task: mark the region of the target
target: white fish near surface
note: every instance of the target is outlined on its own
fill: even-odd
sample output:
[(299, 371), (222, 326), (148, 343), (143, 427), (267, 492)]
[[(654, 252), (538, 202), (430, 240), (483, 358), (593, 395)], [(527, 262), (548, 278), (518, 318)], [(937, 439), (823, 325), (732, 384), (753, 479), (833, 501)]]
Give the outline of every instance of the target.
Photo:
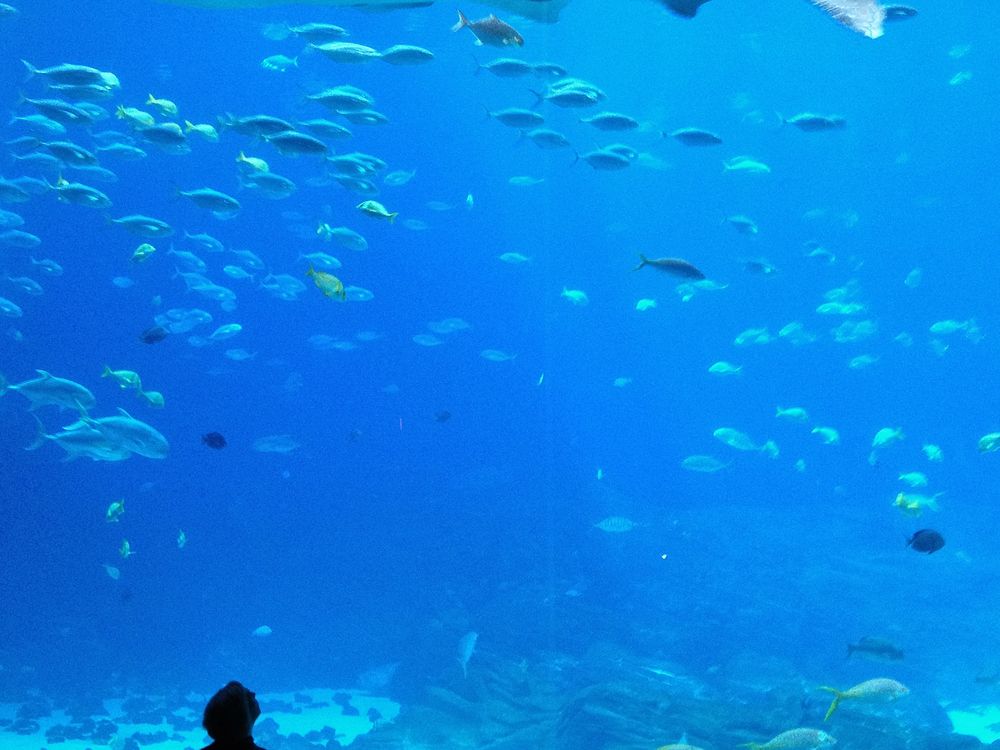
[(265, 625), (261, 625), (252, 631), (251, 635), (255, 637), (262, 638), (270, 636), (274, 632), (269, 626)]
[(478, 633), (474, 631), (470, 631), (463, 636), (459, 642), (457, 659), (462, 669), (464, 677), (467, 677), (467, 670), (468, 664), (474, 652), (478, 638)]

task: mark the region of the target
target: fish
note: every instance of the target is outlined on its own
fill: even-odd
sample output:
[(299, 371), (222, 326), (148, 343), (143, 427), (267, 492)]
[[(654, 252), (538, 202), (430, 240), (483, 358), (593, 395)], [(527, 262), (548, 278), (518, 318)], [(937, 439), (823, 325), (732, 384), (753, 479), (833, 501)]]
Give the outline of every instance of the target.
[(909, 688), (894, 679), (886, 678), (875, 678), (860, 683), (844, 691), (822, 685), (819, 689), (834, 694), (833, 700), (824, 717), (824, 721), (829, 720), (843, 699), (877, 700), (888, 701), (894, 700), (909, 693)]
[(687, 470), (704, 473), (715, 473), (731, 465), (730, 463), (725, 463), (714, 457), (705, 455), (693, 455), (687, 457), (681, 461), (681, 467)]
[(849, 658), (856, 653), (878, 659), (883, 659), (891, 661), (895, 661), (902, 660), (905, 656), (904, 652), (888, 640), (871, 637), (864, 637), (859, 640), (857, 644), (848, 644), (847, 649), (847, 656)]
[(15, 384), (9, 384), (0, 374), (0, 397), (8, 391), (18, 392), (30, 402), (29, 410), (33, 411), (44, 406), (56, 406), (61, 410), (66, 409), (75, 410), (84, 413), (96, 405), (96, 400), (91, 391), (84, 386), (74, 381), (52, 375), (47, 371), (38, 369), (38, 377)]
[(316, 285), (327, 298), (339, 298), (342, 302), (348, 298), (343, 284), (335, 275), (322, 271), (316, 271), (311, 265), (305, 275), (311, 277)]
[(913, 18), (919, 14), (917, 10), (910, 6), (899, 4), (889, 4), (882, 6), (885, 13), (885, 21), (889, 21), (893, 22)]
[(435, 56), (431, 51), (424, 48), (412, 45), (401, 44), (397, 44), (380, 51), (380, 59), (384, 62), (394, 65), (411, 65), (422, 64), (433, 61)]
[(687, 127), (675, 130), (668, 134), (664, 132), (662, 136), (673, 138), (683, 144), (689, 146), (701, 147), (710, 146), (721, 145), (723, 142), (722, 138), (716, 134), (709, 131), (691, 127)]
[(875, 0), (808, 0), (811, 4), (828, 13), (832, 18), (850, 29), (860, 33), (869, 38), (874, 39), (880, 38), (884, 33), (883, 25), (886, 18), (886, 10)]
[(476, 39), (476, 44), (480, 46), (487, 45), (500, 47), (511, 46), (524, 46), (523, 36), (511, 26), (493, 14), (476, 21), (471, 21), (458, 9), (458, 22), (450, 28), (454, 33), (466, 27), (472, 32)]
[(945, 546), (945, 541), (942, 535), (938, 532), (932, 529), (921, 529), (916, 532), (907, 540), (906, 545), (915, 551), (928, 554), (932, 554)]
[(639, 122), (633, 118), (624, 114), (612, 112), (601, 112), (586, 118), (580, 119), (580, 122), (590, 125), (602, 131), (610, 131), (615, 132), (632, 130), (639, 127)]
[(626, 533), (632, 531), (645, 525), (636, 522), (626, 517), (620, 516), (609, 516), (594, 524), (594, 527), (607, 533)]
[(779, 115), (782, 124), (791, 125), (805, 132), (819, 132), (842, 129), (846, 128), (847, 122), (844, 118), (836, 115), (830, 115), (828, 116), (805, 112), (793, 116), (789, 118), (785, 118)]
[(367, 62), (381, 57), (380, 53), (372, 47), (355, 43), (338, 41), (321, 44), (310, 44), (309, 48), (321, 53), (333, 62), (354, 64)]
[(278, 453), (286, 455), (291, 453), (302, 445), (297, 442), (290, 435), (284, 434), (261, 437), (255, 440), (252, 447), (255, 451), (262, 452)]
[(188, 199), (198, 207), (209, 211), (219, 219), (235, 217), (241, 210), (241, 205), (237, 199), (214, 189), (206, 187), (186, 191), (178, 190), (177, 195)]
[(35, 439), (24, 449), (30, 451), (39, 448), (47, 441), (54, 442), (66, 451), (65, 461), (72, 461), (81, 457), (90, 458), (94, 461), (121, 461), (130, 457), (132, 453), (128, 449), (108, 441), (100, 431), (92, 428), (78, 420), (57, 433), (47, 434), (40, 420), (36, 419), (37, 430)]
[(258, 638), (262, 638), (270, 636), (274, 632), (269, 626), (265, 625), (261, 625), (254, 629), (251, 633), (251, 635)]
[(457, 659), (462, 669), (463, 677), (467, 677), (467, 670), (468, 664), (474, 652), (478, 638), (478, 634), (474, 631), (470, 631), (461, 637), (459, 642)]
[(648, 265), (668, 273), (682, 277), (699, 280), (706, 278), (704, 273), (688, 261), (680, 258), (667, 257), (656, 259), (650, 259), (645, 256), (646, 255), (639, 253), (640, 262), (632, 271), (636, 271)]
[(158, 343), (164, 339), (169, 335), (169, 331), (162, 326), (156, 325), (145, 330), (140, 334), (139, 338), (143, 343), (150, 344)]
[(659, 4), (679, 16), (686, 18), (694, 18), (700, 7), (710, 0), (659, 0)]
[(717, 439), (735, 449), (743, 451), (759, 451), (771, 458), (777, 458), (779, 454), (778, 446), (771, 440), (766, 441), (764, 445), (757, 445), (744, 433), (732, 428), (724, 427), (714, 430), (713, 435)]
[(831, 747), (836, 743), (835, 739), (824, 731), (808, 728), (794, 728), (781, 733), (765, 743), (746, 743), (745, 746), (752, 750), (818, 750)]
[(534, 72), (533, 66), (525, 61), (513, 58), (498, 58), (482, 65), (476, 60), (476, 66), (475, 75), (478, 75), (480, 71), (485, 70), (495, 76), (502, 78), (512, 78), (525, 76)]
[(201, 436), (202, 443), (213, 449), (220, 450), (227, 447), (227, 442), (225, 437), (221, 433), (212, 431)]
[(88, 427), (96, 431), (111, 445), (123, 450), (152, 459), (164, 459), (169, 451), (169, 444), (165, 437), (150, 425), (134, 418), (124, 409), (118, 408), (119, 415), (96, 419), (81, 415), (81, 421)]

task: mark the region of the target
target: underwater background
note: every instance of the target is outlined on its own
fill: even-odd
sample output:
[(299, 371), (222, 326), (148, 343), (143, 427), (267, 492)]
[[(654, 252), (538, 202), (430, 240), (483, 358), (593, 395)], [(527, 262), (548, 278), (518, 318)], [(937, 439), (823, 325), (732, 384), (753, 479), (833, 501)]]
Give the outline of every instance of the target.
[[(918, 705), (997, 703), (997, 457), (978, 442), (1000, 428), (996, 239), (998, 235), (996, 5), (924, 1), (916, 18), (891, 24), (877, 41), (849, 32), (801, 1), (709, 2), (692, 21), (674, 17), (652, 2), (575, 1), (549, 26), (497, 11), (525, 37), (524, 49), (477, 48), (470, 32), (452, 33), (455, 3), (384, 13), (311, 6), (211, 11), (149, 2), (43, 2), (1, 20), (0, 102), (17, 116), (35, 112), (18, 98), (47, 96), (22, 65), (88, 64), (121, 78), (105, 120), (64, 137), (92, 150), (95, 131), (131, 129), (112, 114), (118, 105), (142, 108), (149, 93), (177, 102), (179, 122), (216, 123), (226, 114), (339, 120), (354, 136), (325, 142), (339, 153), (365, 151), (414, 176), (373, 196), (400, 217), (390, 224), (357, 211), (363, 197), (321, 177), (320, 159), (282, 156), (268, 143), (220, 127), (218, 143), (190, 138), (190, 153), (174, 154), (137, 140), (148, 155), (137, 162), (100, 158), (118, 182), (97, 185), (114, 203), (101, 211), (42, 195), (0, 208), (20, 214), (39, 248), (0, 247), (0, 271), (42, 283), (40, 296), (0, 279), (0, 293), (24, 311), (0, 322), (0, 373), (16, 385), (42, 369), (90, 388), (100, 417), (122, 408), (160, 431), (171, 447), (163, 460), (69, 461), (51, 441), (29, 452), (38, 417), (49, 434), (76, 420), (76, 412), (30, 405), (11, 389), (0, 400), (0, 603), (0, 696), (11, 703), (32, 692), (66, 696), (79, 689), (210, 692), (234, 677), (262, 692), (352, 684), (371, 669), (394, 664), (377, 688), (405, 705), (455, 665), (463, 635), (479, 634), (467, 673), (482, 656), (513, 663), (589, 657), (596, 645), (712, 683), (762, 693), (787, 683), (848, 685), (882, 675), (905, 682)], [(550, 81), (534, 75), (502, 79), (476, 67), (500, 56), (554, 62), (608, 94), (590, 109), (535, 108), (573, 147), (545, 151), (483, 111), (533, 106)], [(436, 55), (428, 65), (340, 64), (262, 29), (314, 21), (343, 25), (357, 44), (418, 44)], [(168, 308), (204, 308), (214, 319), (193, 334), (238, 322), (243, 329), (232, 341), (192, 347), (185, 332), (148, 345), (138, 338)], [(290, 302), (220, 270), (236, 258), (228, 249), (247, 249), (309, 287)], [(370, 91), (387, 125), (351, 125), (304, 97), (342, 83)], [(201, 256), (211, 279), (237, 292), (232, 311), (184, 289), (169, 244)], [(299, 254), (333, 253), (342, 282), (371, 290), (373, 300), (339, 302), (316, 289)], [(281, 201), (240, 188), (235, 157), (244, 150), (298, 185)], [(145, 263), (129, 261), (142, 239), (107, 221), (131, 213), (158, 217), (176, 230)], [(685, 258), (716, 283), (700, 290), (652, 267), (633, 272), (639, 254)], [(207, 185), (239, 199), (240, 216), (224, 221), (174, 194)], [(626, 170), (595, 170), (577, 156), (618, 141), (638, 152)], [(159, 411), (101, 374), (105, 368), (134, 370), (166, 399)], [(888, 666), (844, 653), (863, 636), (889, 640), (906, 654)], [(629, 133), (604, 133), (578, 120), (601, 110), (628, 113), (641, 124)], [(807, 133), (782, 120), (803, 112), (839, 115), (846, 127)], [(720, 134), (722, 145), (692, 149), (664, 135), (689, 126)], [(352, 228), (368, 240), (364, 252), (318, 237), (320, 223)], [(738, 451), (712, 436), (727, 426), (781, 452)], [(918, 517), (892, 506), (899, 493), (944, 494)], [(429, 347), (412, 340), (449, 317), (469, 323)], [(917, 529), (941, 532), (945, 548), (927, 555), (906, 546)], [(848, 316), (817, 313), (837, 288), (862, 308)], [(744, 154), (769, 165), (766, 175), (724, 171), (723, 161)], [(254, 450), (255, 440), (288, 434), (298, 446), (286, 453)], [(873, 436), (887, 426), (906, 436), (870, 458)], [(2, 175), (60, 176), (21, 166), (7, 146)], [(211, 233), (228, 251), (204, 253), (183, 234)], [(845, 322), (872, 321), (855, 340), (839, 341), (831, 331)], [(768, 328), (769, 342), (737, 347), (733, 339), (748, 328)], [(299, 58), (286, 73), (261, 68), (261, 60), (276, 53)], [(718, 458), (717, 471), (689, 471), (681, 461), (700, 454)], [(65, 273), (47, 279), (29, 259), (54, 258)], [(808, 423), (776, 418), (776, 408), (803, 407)], [(751, 216), (759, 232), (739, 233), (726, 217)], [(898, 475), (922, 471), (930, 486), (913, 491)], [(813, 427), (835, 426), (840, 444), (826, 445)], [(104, 509), (124, 497), (125, 514), (108, 524)], [(31, 133), (16, 122), (2, 127), (5, 142)], [(796, 320), (815, 340), (778, 335)], [(742, 368), (728, 377), (708, 372), (717, 360)], [(228, 446), (213, 451), (201, 437), (221, 432)], [(491, 11), (472, 3), (461, 7), (474, 20)], [(235, 345), (253, 357), (238, 362), (223, 353)], [(589, 303), (576, 305), (563, 290), (584, 290)], [(929, 461), (925, 444), (939, 445), (944, 460)], [(513, 355), (492, 362), (484, 349)]]

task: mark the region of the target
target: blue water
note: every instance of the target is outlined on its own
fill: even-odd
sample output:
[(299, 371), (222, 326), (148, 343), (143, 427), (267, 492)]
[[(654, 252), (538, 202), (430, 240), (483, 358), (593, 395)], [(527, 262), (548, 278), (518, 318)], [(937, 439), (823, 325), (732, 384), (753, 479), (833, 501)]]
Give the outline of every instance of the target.
[[(599, 109), (626, 112), (646, 125), (639, 133), (604, 134), (576, 121), (591, 111), (539, 109), (581, 151), (620, 141), (649, 156), (621, 172), (595, 172), (565, 151), (541, 151), (483, 112), (530, 104), (544, 81), (474, 75), (476, 64), (507, 53), (475, 47), (470, 33), (451, 34), (454, 5), (376, 15), (314, 6), (211, 12), (146, 2), (75, 3), (53, 0), (1, 22), (0, 103), (25, 115), (17, 95), (41, 96), (42, 83), (23, 80), (22, 57), (41, 67), (69, 61), (116, 72), (123, 86), (109, 105), (142, 106), (148, 92), (178, 102), (181, 118), (210, 123), (225, 112), (305, 119), (330, 114), (303, 96), (345, 82), (371, 91), (390, 125), (349, 125), (356, 136), (331, 147), (371, 153), (417, 176), (377, 197), (400, 216), (395, 226), (367, 218), (353, 208), (362, 199), (338, 186), (309, 187), (320, 167), (226, 130), (217, 145), (193, 139), (191, 155), (169, 155), (150, 145), (142, 162), (101, 161), (118, 175), (108, 213), (60, 203), (49, 195), (11, 206), (44, 243), (30, 254), (62, 263), (63, 277), (42, 278), (21, 249), (0, 249), (0, 268), (41, 281), (45, 294), (31, 298), (4, 281), (0, 293), (24, 307), (24, 318), (2, 320), (24, 335), (0, 337), (0, 373), (16, 384), (40, 368), (90, 387), (102, 417), (121, 407), (160, 430), (172, 444), (166, 460), (66, 461), (55, 444), (26, 453), (36, 426), (19, 394), (0, 398), (1, 685), (11, 696), (29, 686), (57, 692), (74, 683), (209, 691), (233, 677), (272, 689), (345, 684), (371, 666), (399, 661), (401, 692), (452, 664), (461, 635), (475, 629), (481, 650), (515, 660), (555, 652), (579, 655), (600, 640), (702, 674), (712, 666), (736, 677), (744, 661), (782, 665), (801, 680), (851, 684), (885, 670), (931, 699), (990, 700), (972, 677), (1000, 666), (995, 656), (997, 457), (977, 452), (978, 438), (998, 429), (997, 217), (996, 62), (991, 52), (1000, 9), (925, 0), (916, 19), (892, 25), (876, 42), (851, 33), (800, 1), (711, 2), (689, 23), (637, 0), (612, 13), (595, 0), (577, 0), (552, 27), (509, 18), (528, 40), (519, 57), (556, 62), (608, 92)], [(161, 239), (147, 264), (129, 264), (139, 239), (105, 221), (128, 213), (152, 214), (182, 231), (206, 232), (310, 284), (298, 302), (283, 302), (220, 271), (236, 257), (202, 253), (211, 278), (239, 295), (234, 312), (186, 292)], [(421, 44), (437, 55), (426, 67), (342, 66), (313, 54), (284, 75), (258, 66), (268, 54), (298, 55), (301, 43), (264, 38), (265, 23), (341, 23), (360, 44)], [(245, 330), (231, 342), (195, 349), (179, 334), (152, 346), (136, 339), (160, 311), (176, 307), (209, 309), (216, 325), (238, 321)], [(843, 320), (815, 313), (826, 291), (853, 281), (878, 333), (864, 342), (836, 344), (828, 332)], [(322, 297), (295, 258), (318, 250), (341, 258), (340, 279), (375, 292), (372, 302), (345, 304)], [(631, 273), (639, 254), (685, 257), (727, 288), (680, 300), (675, 279), (651, 269)], [(238, 188), (234, 158), (244, 149), (299, 185), (296, 195), (277, 202)], [(926, 471), (943, 510), (913, 519), (893, 508), (901, 471)], [(780, 328), (795, 320), (817, 335), (817, 342), (736, 348), (731, 341), (746, 327)], [(890, 638), (908, 653), (892, 668), (844, 658), (845, 644), (867, 634)], [(241, 216), (222, 222), (173, 194), (205, 185), (239, 196)], [(321, 221), (361, 231), (371, 247), (363, 254), (296, 235), (290, 227)], [(137, 371), (167, 402), (158, 412), (100, 376), (104, 365)], [(975, 318), (986, 337), (978, 344), (954, 333), (941, 357), (930, 347), (932, 322)], [(779, 458), (735, 451), (711, 437), (723, 425), (780, 445)], [(805, 110), (844, 116), (843, 131), (805, 134), (777, 120)], [(455, 315), (473, 326), (431, 349), (410, 341), (431, 322)], [(688, 125), (719, 132), (725, 145), (691, 150), (658, 135)], [(315, 351), (306, 340), (317, 333), (349, 340), (360, 330), (382, 334), (352, 351)], [(904, 539), (923, 526), (941, 530), (948, 545), (930, 557), (905, 549)], [(871, 437), (884, 426), (902, 427), (907, 438), (869, 465)], [(769, 175), (723, 174), (722, 161), (744, 153), (770, 164)], [(286, 432), (302, 445), (288, 456), (253, 451), (254, 439)], [(732, 464), (716, 475), (687, 472), (679, 461), (705, 453)], [(719, 222), (738, 212), (753, 217), (761, 233), (748, 238)], [(776, 406), (803, 406), (812, 417), (809, 427), (774, 419)], [(593, 526), (609, 515), (643, 524), (627, 534), (606, 534)], [(825, 447), (808, 429), (817, 424), (837, 427), (843, 444)], [(721, 379), (706, 371), (718, 359), (743, 365), (741, 376)], [(47, 406), (37, 413), (50, 432), (74, 419)], [(761, 256), (778, 268), (768, 276), (745, 272), (742, 262)], [(835, 263), (803, 256), (810, 239), (833, 250)], [(563, 287), (586, 290), (590, 304), (579, 308), (559, 296)], [(127, 499), (121, 523), (105, 523), (107, 504)], [(222, 351), (237, 346), (258, 354), (248, 362), (229, 361)], [(230, 446), (213, 452), (199, 438), (214, 429)], [(518, 355), (498, 364), (478, 356), (490, 347)], [(941, 445), (944, 462), (928, 463), (921, 444)], [(511, 250), (533, 258), (519, 267), (496, 259)], [(860, 372), (846, 364), (863, 353), (879, 360)], [(534, 187), (511, 186), (515, 174), (545, 178)], [(71, 128), (68, 138), (92, 148), (89, 131)], [(914, 266), (924, 273), (916, 289), (901, 283)], [(138, 553), (125, 561), (116, 552), (124, 537)], [(655, 311), (634, 310), (643, 297), (658, 299)], [(101, 564), (120, 567), (121, 580), (110, 580)], [(136, 281), (126, 290), (110, 284), (117, 275)], [(973, 71), (968, 83), (948, 84), (962, 70)], [(126, 128), (114, 118), (92, 129)], [(436, 213), (428, 200), (457, 206)]]

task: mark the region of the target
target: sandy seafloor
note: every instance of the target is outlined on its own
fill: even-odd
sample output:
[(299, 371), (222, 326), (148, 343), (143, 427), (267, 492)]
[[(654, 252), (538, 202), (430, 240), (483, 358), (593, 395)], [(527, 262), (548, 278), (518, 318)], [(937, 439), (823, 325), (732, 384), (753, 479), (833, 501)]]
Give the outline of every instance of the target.
[[(292, 692), (257, 695), (262, 707), (262, 715), (258, 721), (258, 730), (270, 719), (277, 724), (277, 732), (286, 737), (296, 734), (306, 737), (310, 733), (333, 729), (340, 744), (347, 745), (374, 727), (367, 714), (373, 707), (381, 715), (380, 722), (390, 722), (398, 715), (399, 705), (389, 699), (351, 690), (337, 689), (309, 689)], [(53, 743), (47, 739), (46, 732), (55, 725), (71, 725), (71, 719), (63, 710), (53, 709), (51, 716), (35, 719), (40, 729), (32, 734), (17, 734), (7, 730), (8, 723), (14, 720), (21, 704), (0, 702), (0, 749), (5, 750), (39, 750), (43, 748), (58, 748), (62, 750), (95, 750), (100, 747), (123, 748), (129, 738), (138, 733), (137, 741), (142, 750), (178, 750), (203, 748), (210, 741), (200, 725), (201, 715), (188, 705), (177, 707), (172, 713), (185, 723), (194, 724), (192, 729), (177, 728), (167, 723), (131, 723), (124, 718), (122, 707), (125, 699), (117, 698), (103, 701), (108, 713), (91, 716), (95, 721), (110, 720), (118, 727), (117, 735), (110, 744), (102, 744), (92, 739), (69, 739)], [(334, 695), (350, 694), (350, 704), (360, 715), (344, 715), (342, 706), (334, 702)], [(185, 697), (189, 704), (204, 705), (210, 697), (191, 694)], [(166, 733), (168, 740), (149, 741), (159, 733)], [(152, 703), (161, 704), (163, 697), (151, 696)], [(317, 743), (326, 744), (326, 739), (316, 739)], [(261, 742), (259, 730), (254, 735)]]

